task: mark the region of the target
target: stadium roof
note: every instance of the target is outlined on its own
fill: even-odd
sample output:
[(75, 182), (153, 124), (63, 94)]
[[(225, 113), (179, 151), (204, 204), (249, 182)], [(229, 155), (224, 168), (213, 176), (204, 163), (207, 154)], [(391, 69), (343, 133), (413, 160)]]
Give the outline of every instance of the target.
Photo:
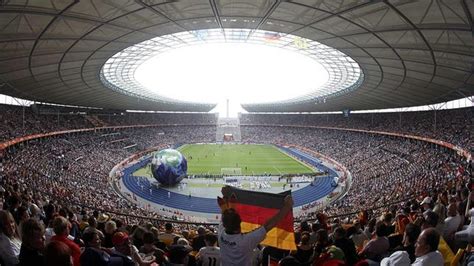
[(474, 79), (473, 75), (474, 45), (472, 22), (473, 2), (464, 0), (454, 1), (365, 1), (321, 0), (295, 1), (243, 0), (210, 0), (166, 1), (144, 0), (127, 1), (123, 0), (40, 1), (0, 0), (0, 93), (31, 100), (72, 105), (120, 109), (173, 111), (210, 111), (214, 104), (192, 104), (173, 100), (147, 97), (108, 88), (101, 80), (101, 70), (107, 60), (115, 54), (130, 46), (156, 37), (179, 32), (189, 32), (202, 29), (222, 29), (233, 28), (257, 30), (293, 35), (312, 40), (337, 49), (355, 60), (362, 70), (363, 79), (356, 89), (308, 99), (267, 104), (248, 104), (243, 107), (249, 111), (269, 112), (274, 111), (323, 111), (373, 109), (422, 105), (442, 102), (474, 95)]

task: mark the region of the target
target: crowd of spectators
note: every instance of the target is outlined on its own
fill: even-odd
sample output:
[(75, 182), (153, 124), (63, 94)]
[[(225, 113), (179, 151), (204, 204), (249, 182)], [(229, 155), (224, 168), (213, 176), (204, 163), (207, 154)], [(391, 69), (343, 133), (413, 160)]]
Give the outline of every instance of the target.
[(97, 115), (97, 117), (111, 126), (121, 126), (141, 124), (162, 124), (166, 125), (170, 124), (193, 125), (217, 125), (217, 117), (215, 113), (197, 113), (199, 114), (191, 113), (125, 113), (121, 115), (111, 115), (105, 114), (101, 115)]
[(91, 123), (86, 120), (84, 116), (76, 115), (36, 115), (30, 107), (17, 106), (0, 104), (0, 142), (6, 140), (21, 136), (69, 129), (93, 127)]
[(383, 206), (387, 204), (419, 195), (434, 188), (443, 187), (449, 182), (455, 180), (459, 172), (464, 170), (467, 166), (460, 157), (450, 152), (423, 142), (371, 134), (335, 130), (302, 128), (281, 127), (241, 126), (242, 137), (245, 142), (291, 144), (309, 148), (331, 157), (349, 169), (352, 175), (352, 185), (346, 196), (327, 209), (328, 213), (333, 215), (352, 212), (351, 211)]
[[(132, 214), (146, 214), (138, 208), (122, 198), (118, 197), (108, 181), (108, 174), (116, 164), (134, 153), (145, 148), (161, 145), (171, 146), (179, 141), (189, 142), (190, 143), (200, 141), (210, 142), (216, 137), (208, 126), (196, 127), (178, 126), (176, 127), (148, 128), (120, 130), (114, 133), (105, 134), (99, 133), (87, 133), (79, 135), (72, 135), (48, 139), (29, 143), (26, 147), (14, 152), (4, 161), (0, 170), (4, 186), (15, 186), (42, 203), (49, 200), (56, 200), (66, 198), (71, 201), (91, 206), (101, 206), (101, 208)], [(47, 195), (54, 195), (55, 198), (43, 198)], [(188, 134), (192, 128), (193, 134)]]
[(91, 128), (99, 126), (94, 124), (94, 120), (99, 121), (100, 126), (117, 126), (140, 125), (167, 125), (171, 124), (175, 125), (216, 125), (217, 121), (217, 116), (213, 113), (209, 114), (197, 113), (144, 113), (122, 112), (103, 112), (99, 114), (88, 114), (83, 112), (79, 112), (72, 107), (68, 113), (68, 108), (64, 107), (58, 109), (57, 113), (52, 109), (42, 113), (39, 111), (45, 108), (34, 108), (26, 106), (20, 106), (0, 104), (0, 142), (6, 140), (21, 136), (42, 133), (72, 129)]
[[(64, 265), (212, 265), (220, 261), (219, 243), (216, 226), (163, 222), (162, 216), (122, 199), (110, 185), (108, 175), (112, 167), (131, 154), (152, 146), (215, 141), (215, 125), (190, 126), (182, 125), (132, 129), (64, 135), (30, 142), (10, 150), (8, 155), (2, 159), (0, 169), (0, 242), (0, 265)], [(267, 126), (286, 122), (272, 118), (262, 126), (248, 120), (241, 127), (243, 142), (291, 144), (313, 149), (334, 159), (346, 167), (352, 173), (352, 186), (345, 197), (320, 211), (306, 214), (301, 223), (294, 224), (297, 250), (291, 252), (258, 245), (252, 253), (252, 265), (268, 265), (268, 260), (281, 260), (280, 265), (321, 265), (332, 260), (342, 261), (349, 265), (377, 265), (382, 261), (405, 261), (405, 265), (446, 265), (456, 260), (455, 250), (474, 240), (474, 211), (469, 211), (474, 202), (473, 165), (451, 151), (424, 142), (372, 134), (323, 129)], [(464, 121), (466, 126), (456, 129), (446, 128), (446, 137), (468, 146), (472, 144), (471, 133), (466, 131), (473, 123)], [(389, 120), (386, 127), (378, 126), (385, 131), (391, 131)], [(439, 129), (446, 119), (439, 116)], [(290, 124), (301, 124), (298, 117)], [(453, 123), (459, 124), (460, 119), (452, 118)], [(19, 126), (14, 123), (7, 127)]]
[(446, 141), (465, 148), (474, 151), (474, 107), (468, 107), (468, 108), (426, 111), (386, 113), (359, 113), (351, 114), (347, 117), (341, 114), (241, 114), (239, 122), (243, 125), (288, 125), (311, 126), (337, 127), (346, 128), (392, 132), (416, 135)]

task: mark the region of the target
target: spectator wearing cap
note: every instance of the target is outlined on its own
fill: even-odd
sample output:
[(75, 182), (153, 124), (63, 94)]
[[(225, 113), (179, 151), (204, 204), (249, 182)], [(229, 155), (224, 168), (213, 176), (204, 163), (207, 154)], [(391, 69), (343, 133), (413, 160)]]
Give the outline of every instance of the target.
[(113, 235), (112, 240), (114, 247), (113, 252), (112, 252), (109, 265), (112, 266), (135, 266), (135, 263), (131, 256), (132, 256), (133, 247), (130, 241), (127, 233), (123, 232), (117, 232)]
[(110, 216), (105, 213), (100, 213), (97, 219), (97, 229), (103, 231), (105, 227), (105, 223), (110, 220)]
[(437, 250), (438, 248), (440, 237), (439, 233), (433, 228), (428, 228), (423, 231), (418, 238), (416, 244), (415, 254), (417, 258), (412, 265), (417, 266), (443, 266), (444, 262), (442, 254)]
[(72, 240), (68, 239), (69, 231), (69, 223), (67, 219), (61, 216), (57, 216), (53, 221), (53, 230), (55, 234), (51, 239), (51, 241), (56, 241), (61, 242), (67, 245), (70, 249), (73, 260), (73, 265), (75, 266), (79, 266), (80, 264), (80, 253), (81, 255), (80, 247), (75, 243)]
[(165, 232), (160, 234), (159, 233), (158, 239), (163, 242), (168, 246), (170, 246), (173, 242), (176, 237), (182, 237), (174, 232), (174, 229), (172, 224), (170, 223), (166, 223), (165, 226)]
[(41, 266), (45, 265), (44, 262), (43, 252), (45, 247), (44, 228), (41, 223), (34, 219), (29, 219), (22, 223), (22, 243), (20, 252), (19, 257), (19, 265), (22, 266), (36, 265)]
[(152, 264), (155, 260), (154, 256), (143, 258), (138, 254), (137, 247), (133, 246), (127, 233), (123, 232), (116, 232), (112, 239), (114, 246), (110, 259), (108, 266), (134, 266), (137, 264), (141, 266), (147, 266)]
[(432, 206), (433, 202), (431, 197), (428, 196), (423, 199), (423, 200), (420, 204), (421, 207), (423, 212), (430, 211), (432, 210)]

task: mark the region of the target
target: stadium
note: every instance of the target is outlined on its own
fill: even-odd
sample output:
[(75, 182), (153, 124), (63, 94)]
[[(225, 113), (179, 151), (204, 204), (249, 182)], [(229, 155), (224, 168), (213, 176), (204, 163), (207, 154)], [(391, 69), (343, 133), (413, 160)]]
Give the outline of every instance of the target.
[[(469, 265), (474, 241), (474, 162), (474, 78), (473, 3), (469, 1), (325, 1), (213, 0), (207, 1), (111, 0), (28, 1), (0, 0), (0, 240), (0, 265), (405, 265)], [(257, 47), (256, 53), (238, 54), (240, 47)], [(178, 59), (201, 55), (196, 65)], [(217, 62), (210, 59), (213, 53), (230, 60)], [(181, 82), (188, 90), (181, 95), (175, 85)], [(154, 60), (158, 62), (146, 72), (144, 68)], [(298, 57), (299, 61), (286, 61), (287, 56)], [(231, 47), (219, 55), (221, 45)], [(232, 68), (242, 58), (244, 65)], [(271, 56), (262, 58), (266, 48)], [(217, 87), (209, 91), (213, 80)], [(308, 79), (307, 88), (300, 80)]]

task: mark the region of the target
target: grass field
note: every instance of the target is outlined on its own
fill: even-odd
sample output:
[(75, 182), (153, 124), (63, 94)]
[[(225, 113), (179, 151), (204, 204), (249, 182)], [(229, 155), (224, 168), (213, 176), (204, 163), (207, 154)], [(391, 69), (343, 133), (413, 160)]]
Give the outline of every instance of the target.
[(220, 174), (224, 173), (229, 174), (261, 175), (266, 173), (269, 174), (293, 174), (314, 173), (314, 170), (285, 154), (275, 147), (270, 145), (253, 145), (247, 144), (237, 145), (231, 144), (227, 145), (211, 144), (189, 144), (181, 147), (179, 149), (187, 159), (188, 163), (188, 174)]

